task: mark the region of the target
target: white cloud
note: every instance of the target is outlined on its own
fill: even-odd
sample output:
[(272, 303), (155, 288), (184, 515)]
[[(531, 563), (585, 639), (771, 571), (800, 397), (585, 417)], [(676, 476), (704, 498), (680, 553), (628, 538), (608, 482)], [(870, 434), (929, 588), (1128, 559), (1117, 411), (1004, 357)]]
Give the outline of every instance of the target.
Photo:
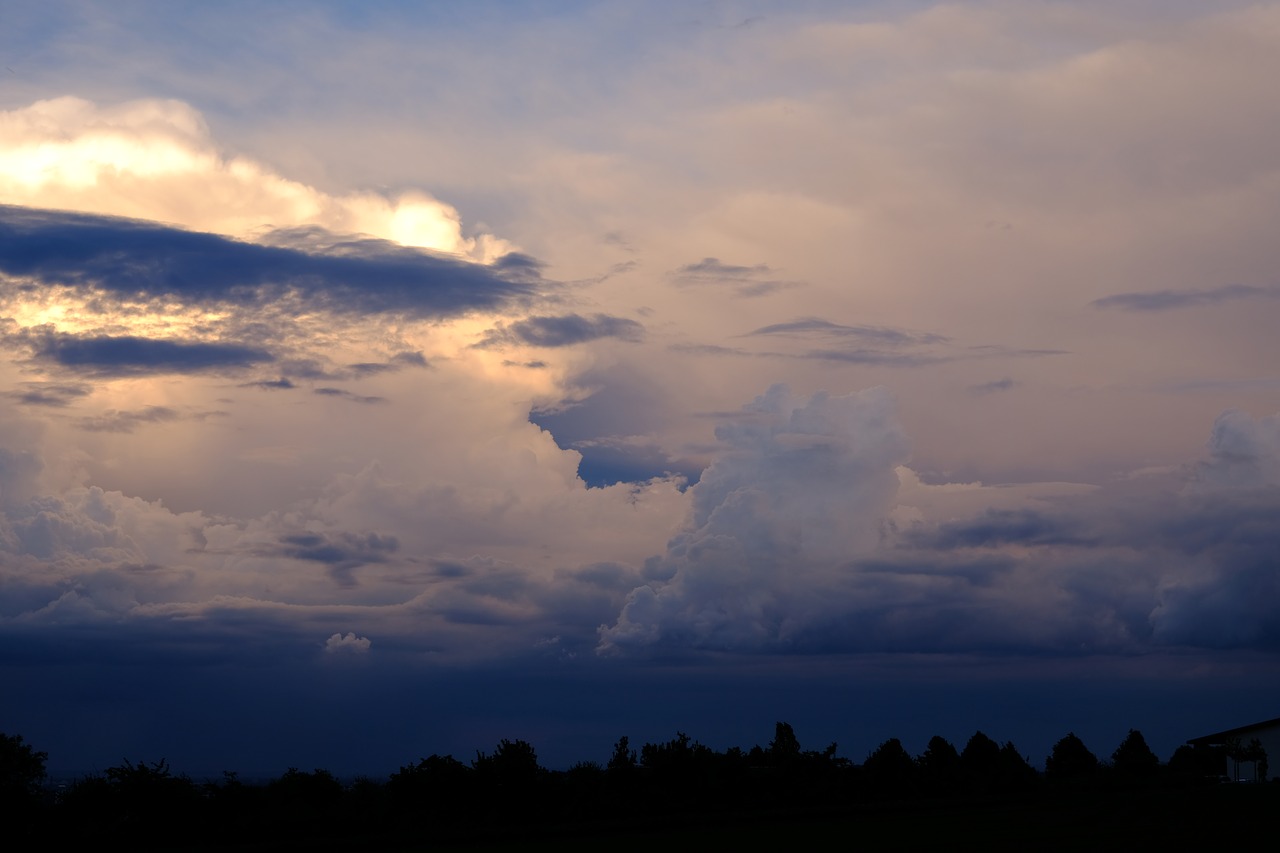
[(457, 210), (417, 189), (389, 197), (364, 191), (335, 196), (282, 176), (244, 156), (226, 156), (215, 146), (202, 115), (185, 102), (170, 100), (141, 100), (103, 107), (79, 98), (63, 97), (0, 113), (0, 203), (126, 216), (175, 224), (251, 240), (269, 230), (315, 226), (340, 234), (362, 234), (488, 262), (513, 249), (509, 243), (486, 234), (465, 236)]
[(363, 655), (369, 653), (372, 643), (368, 637), (357, 637), (355, 633), (349, 632), (346, 634), (334, 633), (325, 641), (325, 650), (326, 654), (343, 655)]
[(614, 626), (601, 627), (601, 652), (664, 641), (719, 648), (784, 646), (813, 616), (813, 609), (828, 610), (820, 602), (852, 560), (875, 549), (883, 520), (892, 508), (898, 484), (896, 467), (907, 460), (907, 440), (895, 420), (890, 395), (880, 387), (839, 397), (821, 393), (799, 400), (784, 386), (773, 387), (716, 430), (726, 449), (693, 489), (693, 507), (685, 529), (670, 541), (665, 555), (650, 562), (645, 571), (655, 580), (632, 591)]

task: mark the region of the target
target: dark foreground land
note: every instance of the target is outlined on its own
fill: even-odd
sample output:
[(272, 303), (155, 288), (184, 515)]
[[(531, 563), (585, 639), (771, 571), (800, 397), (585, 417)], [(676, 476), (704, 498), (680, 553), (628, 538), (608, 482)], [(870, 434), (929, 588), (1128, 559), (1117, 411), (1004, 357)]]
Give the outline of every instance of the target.
[(1182, 748), (1162, 764), (1134, 730), (1106, 762), (1098, 759), (1072, 733), (1061, 739), (1039, 772), (1009, 742), (1002, 746), (978, 732), (961, 751), (940, 737), (913, 758), (892, 738), (857, 764), (837, 756), (834, 743), (822, 751), (802, 751), (789, 725), (781, 722), (769, 747), (713, 751), (684, 735), (632, 751), (623, 737), (606, 765), (585, 761), (564, 772), (541, 768), (531, 744), (503, 740), (492, 754), (479, 753), (469, 764), (438, 754), (405, 766), (385, 780), (359, 779), (343, 783), (324, 770), (288, 772), (264, 784), (243, 783), (231, 772), (218, 781), (198, 782), (171, 772), (165, 762), (123, 764), (54, 791), (42, 786), (44, 756), (17, 738), (2, 738), (0, 847), (9, 851), (94, 846), (183, 851), (370, 850), (648, 850), (664, 845), (718, 849), (1009, 850), (1179, 850), (1253, 848), (1273, 833), (1280, 810), (1280, 782), (1224, 782), (1225, 772), (1251, 766), (1255, 778), (1269, 778), (1262, 749)]
[(727, 850), (731, 849), (912, 851), (949, 849), (1002, 851), (1157, 850), (1209, 850), (1257, 847), (1256, 839), (1268, 837), (1280, 812), (1280, 785), (1223, 785), (1192, 790), (1153, 792), (1120, 792), (940, 803), (885, 803), (817, 813), (710, 815), (665, 819), (637, 815), (629, 821), (578, 826), (478, 827), (460, 836), (431, 839), (409, 835), (372, 833), (358, 838), (333, 839), (305, 838), (215, 846), (175, 845), (172, 849), (258, 851), (287, 849), (412, 851), (417, 850), (466, 851), (651, 851), (655, 848)]

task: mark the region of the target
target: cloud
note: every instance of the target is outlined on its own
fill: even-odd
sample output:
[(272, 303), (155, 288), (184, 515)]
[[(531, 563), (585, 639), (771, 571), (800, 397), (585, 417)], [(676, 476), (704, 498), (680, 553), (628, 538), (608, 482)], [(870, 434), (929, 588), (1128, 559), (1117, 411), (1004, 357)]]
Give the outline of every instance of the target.
[(1000, 379), (969, 386), (967, 390), (972, 394), (976, 396), (980, 396), (1012, 390), (1018, 384), (1012, 379), (1007, 377)]
[(714, 257), (707, 257), (699, 261), (681, 266), (671, 275), (679, 285), (712, 285), (729, 287), (737, 297), (759, 297), (781, 290), (800, 286), (801, 282), (781, 280), (769, 277), (773, 271), (767, 264), (760, 264), (747, 266), (724, 263)]
[(1196, 467), (1195, 484), (1199, 490), (1237, 489), (1264, 489), (1280, 487), (1280, 415), (1256, 418), (1237, 410), (1227, 410), (1215, 420), (1208, 444), (1209, 458)]
[(420, 191), (405, 192), (395, 199), (368, 192), (334, 196), (285, 178), (245, 156), (227, 157), (214, 146), (203, 117), (188, 104), (174, 100), (144, 99), (103, 107), (75, 97), (60, 97), (0, 114), (0, 202), (100, 214), (117, 214), (180, 224), (192, 229), (251, 239), (265, 230), (315, 228), (343, 234), (365, 234), (380, 240), (491, 262), (512, 250), (509, 244), (486, 233), (464, 238), (458, 211)]
[(243, 383), (238, 387), (254, 387), (269, 391), (280, 390), (291, 390), (297, 387), (291, 380), (286, 377), (281, 377), (274, 380), (263, 380), (247, 383)]
[(534, 292), (538, 266), (531, 258), (506, 256), (487, 266), (367, 237), (318, 240), (310, 233), (302, 248), (245, 242), (213, 234), (186, 231), (149, 222), (114, 217), (0, 206), (0, 273), (10, 277), (8, 290), (33, 280), (42, 285), (60, 285), (120, 300), (175, 299), (187, 304), (231, 304), (248, 309), (293, 296), (308, 309), (360, 314), (401, 313), (416, 317), (449, 317), (480, 309), (493, 309)]
[(321, 387), (314, 389), (313, 393), (324, 396), (336, 397), (348, 400), (352, 402), (363, 404), (378, 404), (388, 402), (385, 397), (373, 395), (359, 395), (344, 389), (332, 387)]
[(24, 390), (6, 392), (5, 396), (9, 397), (24, 405), (41, 406), (60, 408), (68, 406), (75, 400), (89, 396), (92, 392), (92, 387), (87, 385), (49, 382), (24, 382)]
[(91, 432), (107, 432), (130, 433), (139, 425), (176, 421), (181, 415), (173, 408), (162, 406), (149, 406), (137, 411), (109, 411), (99, 415), (83, 418), (78, 421), (79, 428)]
[(372, 644), (370, 639), (366, 637), (357, 637), (353, 631), (346, 634), (334, 633), (325, 641), (325, 653), (333, 655), (364, 655), (369, 653)]
[(1124, 293), (1112, 295), (1094, 300), (1090, 304), (1099, 309), (1116, 309), (1128, 311), (1151, 312), (1214, 305), (1243, 299), (1280, 297), (1280, 288), (1233, 284), (1216, 288), (1178, 291), (1170, 290)]
[(91, 375), (117, 377), (156, 374), (176, 374), (236, 370), (275, 360), (271, 353), (258, 348), (232, 343), (151, 339), (128, 335), (110, 336), (82, 336), (43, 330), (10, 336), (9, 343), (25, 343), (32, 349), (34, 359), (73, 371)]
[(859, 325), (850, 326), (816, 318), (804, 318), (793, 321), (768, 325), (749, 332), (745, 336), (759, 336), (780, 335), (800, 337), (810, 336), (863, 339), (882, 345), (905, 345), (942, 343), (948, 340), (945, 336), (929, 333), (917, 333), (884, 327)]
[(763, 649), (785, 649), (822, 606), (820, 602), (850, 560), (875, 548), (880, 522), (889, 513), (897, 487), (896, 466), (907, 459), (906, 439), (894, 420), (891, 397), (879, 387), (841, 397), (820, 393), (804, 401), (796, 398), (779, 384), (743, 408), (741, 418), (721, 424), (716, 433), (725, 450), (690, 491), (694, 502), (684, 530), (670, 541), (666, 553), (645, 565), (651, 582), (633, 589), (614, 624), (601, 626), (599, 652), (650, 646)]
[(576, 314), (561, 316), (532, 316), (505, 326), (489, 330), (481, 341), (474, 346), (481, 348), (494, 348), (506, 345), (524, 345), (547, 348), (564, 347), (605, 338), (613, 338), (631, 342), (639, 341), (643, 335), (643, 326), (633, 320), (601, 314), (586, 317)]

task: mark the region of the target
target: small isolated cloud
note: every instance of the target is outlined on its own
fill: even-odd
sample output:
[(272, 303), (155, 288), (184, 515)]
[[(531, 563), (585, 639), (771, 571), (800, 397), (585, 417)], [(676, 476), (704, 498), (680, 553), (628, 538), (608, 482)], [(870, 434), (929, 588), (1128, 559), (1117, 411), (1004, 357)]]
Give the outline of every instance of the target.
[(764, 326), (745, 333), (742, 337), (782, 339), (805, 342), (811, 347), (802, 351), (762, 353), (760, 355), (881, 367), (917, 367), (951, 360), (952, 356), (939, 353), (933, 349), (934, 345), (946, 344), (949, 340), (946, 336), (870, 325), (846, 325), (819, 318), (810, 317)]
[(274, 380), (263, 380), (241, 384), (240, 387), (254, 387), (266, 390), (290, 390), (296, 387), (294, 383), (286, 377), (281, 377)]
[(671, 274), (678, 284), (687, 286), (698, 285), (724, 286), (730, 288), (737, 297), (758, 297), (780, 290), (799, 286), (800, 282), (783, 280), (773, 277), (773, 271), (766, 263), (748, 266), (725, 263), (714, 257), (706, 257), (700, 261), (684, 265)]
[(343, 389), (332, 387), (320, 387), (313, 390), (318, 395), (341, 398), (352, 402), (364, 404), (378, 404), (387, 402), (385, 397), (369, 395), (359, 395)]
[(143, 409), (135, 411), (109, 411), (98, 415), (80, 419), (77, 425), (80, 429), (93, 432), (132, 433), (136, 427), (142, 425), (175, 421), (180, 417), (178, 412), (172, 408), (161, 406), (148, 406)]
[(855, 338), (880, 345), (902, 345), (942, 343), (948, 340), (945, 336), (932, 333), (919, 333), (879, 326), (859, 325), (845, 325), (817, 318), (802, 318), (793, 321), (768, 325), (749, 332), (745, 336), (771, 336)]
[(399, 371), (408, 367), (425, 368), (430, 366), (422, 352), (418, 351), (408, 352), (399, 352), (386, 362), (365, 362), (349, 364), (345, 368), (352, 378), (361, 378)]
[(586, 317), (576, 314), (561, 316), (533, 316), (517, 322), (488, 331), (480, 342), (476, 344), (476, 348), (493, 348), (505, 345), (524, 345), (548, 348), (569, 346), (603, 338), (614, 338), (631, 342), (639, 341), (643, 335), (644, 328), (640, 323), (624, 318), (601, 314)]
[(1013, 389), (1017, 383), (1012, 379), (1007, 377), (1001, 379), (969, 386), (968, 390), (970, 394), (977, 396), (981, 396), (1008, 391)]
[(85, 397), (93, 392), (90, 385), (44, 382), (29, 382), (23, 384), (23, 390), (8, 391), (4, 395), (22, 405), (52, 407), (59, 408), (68, 406), (74, 400)]
[(1213, 305), (1236, 300), (1254, 298), (1280, 298), (1280, 288), (1233, 284), (1215, 288), (1176, 291), (1170, 290), (1122, 293), (1094, 300), (1091, 305), (1099, 309), (1115, 309), (1140, 312), (1160, 311)]
[(328, 638), (325, 644), (325, 653), (333, 655), (366, 655), (371, 649), (371, 640), (366, 637), (357, 637), (354, 632), (349, 632), (344, 635), (336, 632)]

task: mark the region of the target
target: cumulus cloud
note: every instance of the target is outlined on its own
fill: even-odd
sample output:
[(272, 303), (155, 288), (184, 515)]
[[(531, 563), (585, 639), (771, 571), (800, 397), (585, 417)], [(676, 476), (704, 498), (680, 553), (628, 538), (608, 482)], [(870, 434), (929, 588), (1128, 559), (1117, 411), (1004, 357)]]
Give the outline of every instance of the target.
[(102, 214), (113, 214), (174, 223), (197, 230), (247, 238), (267, 230), (315, 226), (334, 233), (366, 235), (403, 245), (460, 255), (488, 263), (508, 253), (512, 246), (490, 235), (464, 236), (458, 211), (420, 191), (406, 192), (393, 199), (368, 192), (334, 196), (285, 178), (249, 158), (225, 155), (215, 147), (201, 113), (181, 101), (149, 99), (102, 107), (76, 97), (61, 97), (0, 113), (0, 203)]
[(340, 633), (334, 633), (325, 641), (325, 653), (335, 655), (363, 655), (369, 652), (372, 644), (370, 639), (366, 637), (357, 637), (354, 632), (349, 632), (344, 635)]
[(1202, 489), (1229, 488), (1243, 489), (1280, 487), (1280, 415), (1256, 418), (1237, 410), (1229, 410), (1216, 418), (1208, 444), (1209, 458), (1198, 466), (1196, 473), (1196, 486)]
[(785, 648), (800, 628), (815, 617), (814, 610), (850, 561), (874, 548), (897, 487), (896, 466), (906, 460), (907, 446), (887, 392), (878, 388), (840, 397), (821, 393), (802, 401), (780, 384), (744, 407), (738, 417), (721, 425), (715, 433), (726, 449), (691, 490), (694, 503), (685, 530), (670, 541), (666, 553), (645, 565), (651, 582), (632, 590), (615, 624), (600, 628), (600, 652), (662, 643), (717, 648)]

